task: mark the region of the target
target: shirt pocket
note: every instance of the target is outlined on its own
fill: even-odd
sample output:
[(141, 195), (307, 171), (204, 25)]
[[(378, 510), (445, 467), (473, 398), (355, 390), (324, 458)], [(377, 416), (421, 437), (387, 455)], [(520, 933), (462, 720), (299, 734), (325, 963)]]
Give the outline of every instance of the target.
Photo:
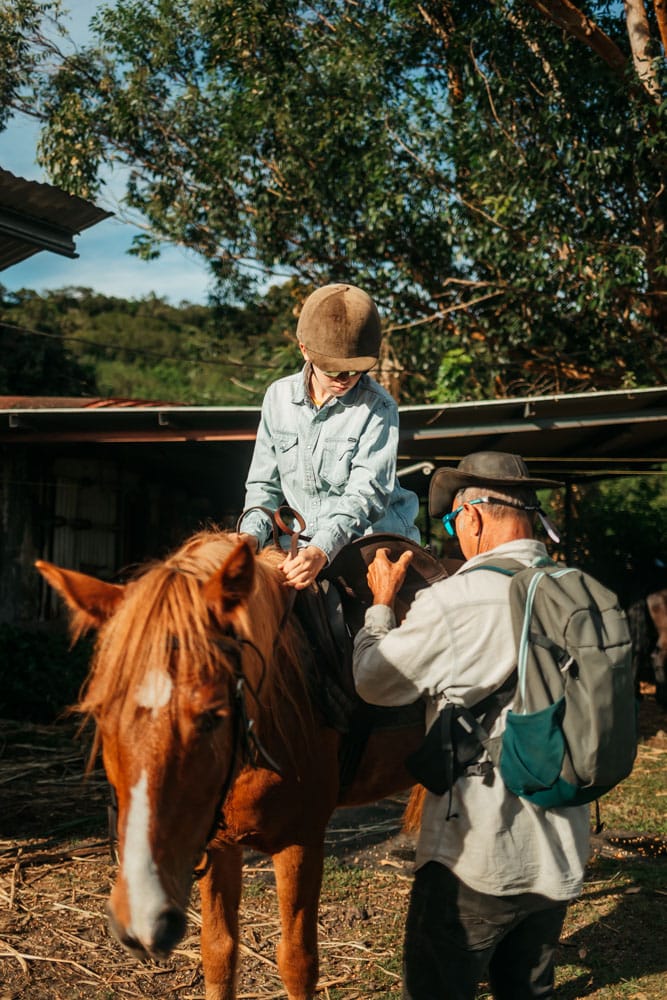
[(283, 432), (274, 432), (273, 437), (278, 467), (281, 477), (288, 476), (294, 473), (297, 469), (298, 453), (298, 436), (295, 434), (291, 434)]
[(341, 493), (349, 478), (353, 455), (356, 447), (356, 439), (346, 438), (330, 439), (323, 443), (320, 474), (324, 484)]

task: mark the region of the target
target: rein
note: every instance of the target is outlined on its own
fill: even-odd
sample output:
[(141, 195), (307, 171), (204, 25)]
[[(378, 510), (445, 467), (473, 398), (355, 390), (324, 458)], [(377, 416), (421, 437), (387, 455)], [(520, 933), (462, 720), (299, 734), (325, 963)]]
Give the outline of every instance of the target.
[[(252, 511), (261, 511), (271, 522), (274, 546), (282, 551), (279, 538), (281, 532), (290, 537), (290, 554), (294, 557), (297, 551), (299, 539), (303, 537), (306, 541), (310, 540), (302, 534), (305, 529), (305, 520), (299, 512), (287, 505), (282, 505), (275, 510), (262, 506), (255, 506), (245, 509), (238, 518), (236, 525), (236, 532), (241, 534), (241, 525), (244, 518)], [(296, 530), (286, 523), (285, 517), (295, 519), (300, 529)]]
[[(280, 544), (280, 533), (290, 536), (290, 555), (294, 558), (298, 550), (298, 545), (300, 538), (309, 541), (308, 536), (303, 535), (306, 526), (303, 516), (293, 508), (288, 505), (282, 505), (275, 510), (259, 505), (245, 509), (240, 515), (236, 524), (236, 532), (241, 534), (241, 525), (244, 518), (252, 511), (261, 511), (271, 522), (274, 547), (281, 552), (285, 551)], [(278, 628), (279, 635), (293, 607), (297, 591), (291, 588), (283, 617)], [(298, 523), (298, 531), (291, 527), (287, 522), (290, 517)]]

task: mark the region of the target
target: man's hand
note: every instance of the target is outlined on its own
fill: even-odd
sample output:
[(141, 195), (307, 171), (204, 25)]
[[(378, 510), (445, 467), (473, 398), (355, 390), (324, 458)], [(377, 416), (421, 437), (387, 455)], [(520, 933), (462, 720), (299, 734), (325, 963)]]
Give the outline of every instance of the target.
[(287, 584), (298, 590), (304, 589), (314, 582), (317, 576), (327, 563), (327, 556), (322, 550), (315, 546), (308, 546), (298, 549), (294, 558), (289, 554), (281, 565)]
[(389, 548), (379, 548), (372, 563), (368, 566), (367, 581), (374, 598), (373, 605), (385, 605), (393, 609), (395, 598), (405, 579), (408, 567), (413, 557), (413, 553), (409, 551), (404, 551), (395, 563), (389, 561)]

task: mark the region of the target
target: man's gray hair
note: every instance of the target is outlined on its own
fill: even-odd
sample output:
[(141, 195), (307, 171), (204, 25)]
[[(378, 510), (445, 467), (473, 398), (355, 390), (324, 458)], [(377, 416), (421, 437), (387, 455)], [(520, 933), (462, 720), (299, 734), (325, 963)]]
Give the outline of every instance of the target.
[[(538, 503), (535, 491), (529, 487), (507, 487), (503, 489), (494, 489), (475, 485), (463, 488), (457, 492), (454, 502), (454, 507), (481, 497), (489, 497), (505, 501), (506, 504), (511, 505), (517, 508), (528, 517), (531, 524), (536, 519), (534, 510), (524, 512), (521, 508), (530, 507), (536, 508)], [(488, 505), (489, 513), (495, 517), (500, 517), (513, 514), (512, 506), (496, 505)]]

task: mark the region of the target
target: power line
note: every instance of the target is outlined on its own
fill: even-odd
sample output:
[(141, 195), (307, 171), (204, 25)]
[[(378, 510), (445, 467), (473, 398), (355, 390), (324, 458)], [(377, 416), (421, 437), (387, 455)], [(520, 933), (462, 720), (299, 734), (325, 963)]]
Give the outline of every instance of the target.
[(123, 352), (127, 354), (138, 355), (158, 360), (166, 360), (181, 364), (196, 365), (204, 364), (221, 367), (229, 367), (247, 369), (284, 371), (285, 366), (277, 366), (271, 363), (259, 364), (249, 361), (223, 360), (204, 358), (193, 359), (154, 351), (139, 347), (99, 343), (95, 341), (59, 333), (52, 333), (36, 330), (0, 319), (0, 329), (5, 328), (22, 334), (78, 344), (109, 352)]

